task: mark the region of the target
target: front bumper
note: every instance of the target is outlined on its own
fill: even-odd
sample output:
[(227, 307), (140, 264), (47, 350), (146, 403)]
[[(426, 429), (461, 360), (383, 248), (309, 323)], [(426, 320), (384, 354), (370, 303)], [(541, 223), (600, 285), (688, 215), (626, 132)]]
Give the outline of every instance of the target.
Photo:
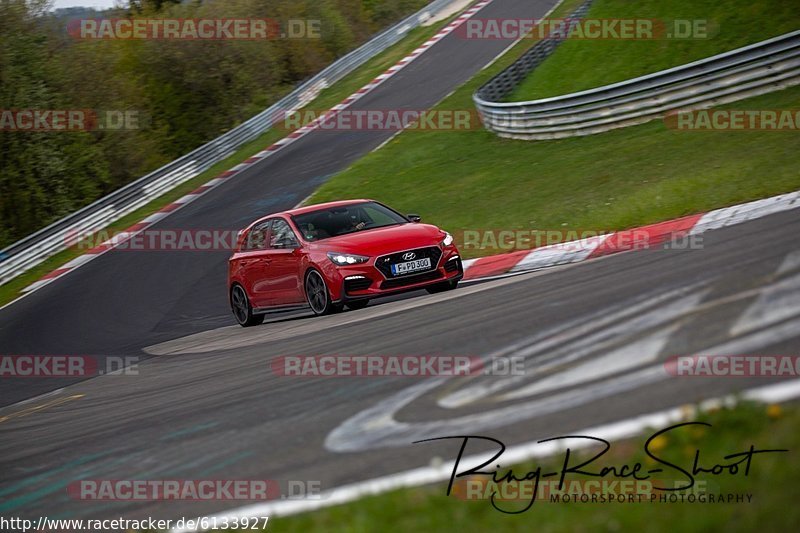
[(375, 257), (363, 264), (340, 267), (331, 264), (332, 269), (326, 272), (330, 281), (329, 288), (333, 302), (339, 303), (356, 300), (370, 299), (420, 289), (443, 282), (459, 281), (463, 276), (463, 266), (457, 249), (453, 246), (444, 248), (436, 268), (423, 272), (394, 277), (387, 277), (375, 265)]

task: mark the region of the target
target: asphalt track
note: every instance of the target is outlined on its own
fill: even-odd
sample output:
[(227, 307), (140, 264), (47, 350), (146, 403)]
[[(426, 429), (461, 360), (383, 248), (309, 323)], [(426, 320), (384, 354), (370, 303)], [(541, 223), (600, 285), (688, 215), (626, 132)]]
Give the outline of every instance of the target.
[[(703, 234), (701, 250), (657, 249), (629, 252), (566, 267), (465, 286), (448, 294), (402, 299), (328, 317), (288, 319), (245, 330), (231, 324), (225, 300), (224, 254), (109, 253), (0, 312), (2, 353), (151, 354), (134, 375), (108, 375), (73, 384), (52, 394), (0, 410), (1, 514), (28, 517), (181, 517), (213, 513), (241, 505), (236, 502), (94, 502), (71, 499), (64, 488), (77, 479), (259, 479), (320, 481), (324, 489), (424, 465), (434, 458), (454, 458), (454, 444), (410, 444), (422, 438), (482, 431), (513, 445), (772, 382), (763, 378), (676, 378), (663, 371), (663, 363), (669, 356), (692, 354), (797, 354), (800, 347), (800, 220), (797, 209)], [(258, 213), (295, 204), (331, 173), (381, 141), (370, 134), (313, 134), (163, 221), (159, 226), (173, 228), (238, 227)], [(389, 378), (291, 378), (274, 375), (269, 364), (278, 355), (340, 354), (513, 356), (525, 358), (526, 371), (523, 376), (439, 379)], [(471, 59), (461, 54), (469, 45), (448, 37), (359, 105), (365, 108), (412, 102), (411, 87), (421, 99), (434, 89), (421, 90), (413, 75), (448, 72), (462, 81), (493, 54), (476, 45)], [(525, 2), (498, 2), (491, 16), (541, 16), (548, 6), (524, 10)], [(3, 383), (3, 401), (21, 397), (23, 385)]]
[[(231, 323), (225, 280), (228, 252), (135, 252), (114, 250), (0, 311), (0, 354), (87, 354), (101, 357), (137, 354), (145, 345)], [(154, 225), (151, 229), (238, 230), (259, 216), (293, 207), (329, 178), (392, 136), (393, 131), (314, 131)], [(468, 40), (451, 33), (351, 107), (355, 109), (428, 109), (480, 70), (511, 43), (507, 40)], [(557, 0), (496, 0), (477, 13), (481, 18), (542, 17)], [(2, 383), (2, 406), (54, 389), (52, 380), (21, 383)]]
[[(146, 348), (158, 355), (139, 364), (138, 375), (109, 375), (79, 383), (35, 402), (3, 409), (0, 436), (3, 501), (0, 509), (4, 514), (82, 517), (125, 516), (176, 517), (223, 511), (237, 502), (91, 502), (69, 499), (64, 487), (74, 479), (244, 479), (313, 480), (328, 488), (428, 464), (433, 457), (454, 458), (454, 444), (410, 444), (422, 438), (459, 434), (489, 434), (509, 444), (531, 441), (773, 382), (767, 378), (730, 378), (670, 377), (661, 366), (669, 356), (692, 354), (797, 354), (800, 347), (800, 220), (796, 210), (703, 234), (702, 250), (655, 249), (629, 252), (570, 266), (468, 286), (446, 294), (407, 299), (327, 317), (286, 320), (247, 330), (230, 325)], [(495, 356), (502, 354), (525, 357), (526, 371), (522, 377), (428, 378), (289, 378), (273, 374), (269, 363), (278, 355), (341, 354), (435, 354)]]

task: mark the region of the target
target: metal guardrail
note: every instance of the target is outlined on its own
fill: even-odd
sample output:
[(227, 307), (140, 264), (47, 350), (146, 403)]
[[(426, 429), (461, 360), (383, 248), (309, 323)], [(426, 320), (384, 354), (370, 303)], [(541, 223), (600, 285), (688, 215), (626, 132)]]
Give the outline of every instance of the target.
[(565, 32), (574, 27), (578, 20), (585, 16), (594, 0), (587, 0), (565, 19), (569, 22), (566, 30), (559, 27), (554, 29), (550, 37), (538, 42), (528, 50), (517, 60), (478, 89), (473, 98), (477, 97), (489, 103), (500, 102), (513, 91), (527, 77), (529, 73), (554, 52), (557, 47), (562, 43)]
[[(768, 40), (671, 69), (590, 90), (554, 97), (522, 102), (501, 102), (517, 85), (556, 48), (562, 39), (556, 37), (539, 42), (508, 68), (490, 80), (472, 96), (486, 128), (504, 137), (532, 140), (542, 140), (592, 134), (649, 121), (662, 116), (670, 111), (709, 107), (776, 90), (800, 83), (800, 31), (794, 31)], [(578, 18), (584, 14), (591, 2), (587, 2), (570, 17)]]
[(364, 63), (400, 40), (411, 30), (419, 26), (451, 4), (456, 0), (435, 0), (422, 9), (374, 37), (366, 43), (342, 57), (300, 85), (289, 94), (265, 110), (206, 144), (79, 210), (22, 239), (0, 251), (0, 285), (35, 266), (51, 256), (67, 248), (70, 236), (100, 229), (145, 205), (171, 189), (193, 178), (235, 152), (241, 146), (253, 140), (270, 128), (276, 120), (281, 120), (285, 112), (303, 107), (317, 96), (321, 90), (342, 78)]

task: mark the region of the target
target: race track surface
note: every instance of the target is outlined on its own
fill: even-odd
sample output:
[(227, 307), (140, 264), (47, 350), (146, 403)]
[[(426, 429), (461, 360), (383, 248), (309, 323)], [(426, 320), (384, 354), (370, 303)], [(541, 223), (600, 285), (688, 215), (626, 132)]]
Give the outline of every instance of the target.
[[(226, 285), (226, 262), (230, 252), (157, 252), (136, 253), (114, 250), (0, 311), (0, 354), (79, 354), (120, 356), (140, 353), (141, 348), (159, 341), (232, 323)], [(253, 166), (150, 228), (157, 229), (239, 230), (258, 217), (294, 207), (329, 178), (392, 136), (393, 131), (314, 131)], [(428, 109), (473, 75), (511, 44), (506, 40), (467, 40), (453, 33), (442, 39), (406, 67), (352, 105), (352, 110), (399, 109)], [(555, 4), (555, 0), (496, 0), (475, 14), (480, 18), (541, 17)], [(2, 383), (1, 406), (54, 389), (53, 382), (29, 380), (25, 383)]]
[[(227, 253), (110, 252), (0, 311), (0, 353), (118, 355), (143, 357), (135, 374), (109, 375), (83, 380), (3, 380), (0, 425), (2, 514), (26, 517), (194, 517), (240, 506), (241, 502), (96, 502), (71, 499), (65, 488), (78, 479), (237, 479), (316, 480), (325, 489), (429, 464), (434, 458), (452, 459), (457, 451), (450, 443), (411, 445), (419, 439), (470, 432), (490, 433), (510, 446), (769, 383), (770, 379), (674, 377), (664, 371), (664, 361), (679, 354), (798, 354), (800, 343), (800, 218), (794, 210), (703, 234), (700, 249), (652, 249), (623, 253), (575, 265), (463, 286), (444, 295), (417, 294), (326, 317), (293, 316), (247, 329), (232, 325), (224, 280)], [(294, 206), (332, 175), (387, 139), (392, 132), (313, 132), (158, 223), (161, 229), (238, 229), (257, 216)], [(277, 356), (328, 354), (510, 356), (525, 361), (523, 375), (446, 378), (300, 378), (275, 375), (270, 364)], [(465, 41), (451, 34), (355, 105), (355, 109), (424, 108), (433, 105), (508, 46), (505, 41)], [(554, 2), (495, 0), (479, 17), (542, 17)]]
[[(137, 375), (110, 375), (84, 381), (30, 404), (47, 405), (33, 414), (13, 416), (27, 406), (3, 408), (1, 430), (4, 512), (22, 516), (61, 515), (73, 517), (140, 516), (178, 517), (223, 511), (241, 505), (234, 502), (91, 502), (69, 499), (64, 488), (73, 479), (259, 479), (320, 481), (323, 489), (429, 464), (433, 457), (453, 459), (457, 451), (452, 444), (411, 445), (418, 439), (467, 433), (488, 434), (514, 445), (773, 382), (765, 378), (671, 377), (662, 365), (670, 356), (698, 354), (797, 354), (800, 340), (800, 218), (792, 211), (704, 234), (701, 250), (655, 249), (629, 252), (572, 266), (466, 286), (446, 294), (405, 299), (322, 318), (295, 318), (248, 329), (226, 325), (193, 335), (146, 348), (157, 356), (140, 363)], [(524, 358), (526, 371), (522, 376), (435, 378), (319, 378), (278, 376), (270, 364), (279, 355), (341, 354), (513, 356)]]

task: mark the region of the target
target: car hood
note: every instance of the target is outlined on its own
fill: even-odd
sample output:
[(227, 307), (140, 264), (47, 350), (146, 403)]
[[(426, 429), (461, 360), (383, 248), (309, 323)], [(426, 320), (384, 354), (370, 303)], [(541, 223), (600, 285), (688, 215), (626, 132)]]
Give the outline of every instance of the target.
[(381, 255), (393, 252), (428, 246), (439, 245), (445, 233), (437, 227), (429, 224), (410, 223), (400, 225), (361, 231), (340, 236), (329, 238), (313, 243), (322, 250), (373, 256)]

